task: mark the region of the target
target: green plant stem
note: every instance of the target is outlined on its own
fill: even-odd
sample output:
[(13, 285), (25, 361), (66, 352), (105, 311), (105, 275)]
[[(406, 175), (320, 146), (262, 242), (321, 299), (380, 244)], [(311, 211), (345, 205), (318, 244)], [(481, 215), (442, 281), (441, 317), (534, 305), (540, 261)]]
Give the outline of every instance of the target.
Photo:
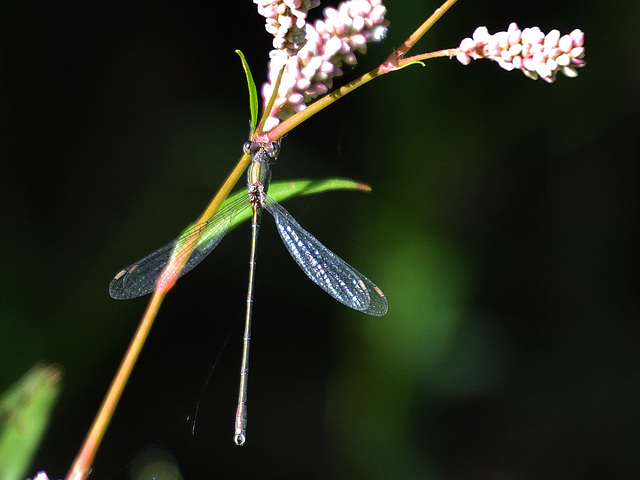
[(398, 69), (398, 62), (403, 59), (408, 52), (424, 35), (456, 2), (458, 0), (447, 0), (419, 27), (413, 32), (405, 42), (389, 56), (382, 66), (384, 73)]
[(460, 49), (456, 47), (457, 48), (445, 49), (433, 52), (426, 53), (404, 58), (398, 62), (399, 68), (402, 68), (411, 64), (434, 58), (448, 57), (450, 58), (456, 56), (460, 51)]

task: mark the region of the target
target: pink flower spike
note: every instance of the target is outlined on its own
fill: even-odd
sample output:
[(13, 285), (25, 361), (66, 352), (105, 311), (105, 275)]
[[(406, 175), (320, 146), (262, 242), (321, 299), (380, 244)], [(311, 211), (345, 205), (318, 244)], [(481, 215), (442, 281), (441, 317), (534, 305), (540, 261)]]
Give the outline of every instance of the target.
[(456, 58), (465, 65), (469, 63), (471, 59), (485, 58), (496, 62), (505, 70), (519, 69), (528, 77), (534, 79), (540, 78), (549, 83), (555, 81), (557, 72), (561, 71), (570, 77), (578, 75), (576, 69), (585, 65), (584, 58), (584, 35), (581, 30), (575, 29), (568, 35), (561, 36), (559, 30), (552, 30), (546, 35), (537, 27), (526, 28), (521, 31), (516, 23), (511, 23), (507, 31), (490, 34), (485, 27), (479, 27), (474, 31), (473, 39), (466, 38), (461, 41)]
[[(280, 119), (285, 119), (299, 111), (314, 98), (327, 92), (333, 85), (333, 78), (342, 75), (341, 64), (356, 64), (355, 52), (365, 52), (367, 43), (382, 40), (385, 36), (388, 22), (384, 17), (386, 10), (381, 0), (348, 0), (343, 2), (336, 8), (325, 8), (323, 19), (303, 26), (306, 42), (303, 46), (300, 41), (292, 41), (292, 29), (284, 38), (282, 47), (285, 53), (284, 62), (279, 54), (271, 54), (269, 81), (274, 83), (281, 66), (286, 64), (277, 99), (269, 121), (270, 128), (276, 125)], [(320, 3), (316, 0), (255, 0), (253, 2), (284, 5), (292, 11), (296, 3), (300, 3), (299, 11), (305, 11)], [(268, 92), (273, 89), (263, 85), (262, 92), (266, 103)], [(280, 22), (279, 25), (288, 26), (287, 22)]]

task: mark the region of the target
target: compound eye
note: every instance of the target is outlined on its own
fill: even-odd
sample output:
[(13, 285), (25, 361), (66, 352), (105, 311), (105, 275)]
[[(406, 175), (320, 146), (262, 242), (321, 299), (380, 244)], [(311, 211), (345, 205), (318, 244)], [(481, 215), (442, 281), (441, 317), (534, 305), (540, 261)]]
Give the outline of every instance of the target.
[(252, 154), (252, 150), (253, 142), (248, 141), (243, 144), (243, 149), (244, 153), (249, 155)]
[(279, 142), (271, 142), (269, 155), (274, 158), (274, 159), (278, 157), (280, 153), (281, 147)]

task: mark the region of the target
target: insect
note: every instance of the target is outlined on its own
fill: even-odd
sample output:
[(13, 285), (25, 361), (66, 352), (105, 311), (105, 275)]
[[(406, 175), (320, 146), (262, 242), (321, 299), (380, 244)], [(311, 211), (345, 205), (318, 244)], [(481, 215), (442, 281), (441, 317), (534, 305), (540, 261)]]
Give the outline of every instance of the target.
[(369, 315), (381, 316), (387, 313), (388, 303), (384, 294), (378, 286), (331, 251), (300, 225), (287, 210), (266, 194), (271, 178), (271, 166), (275, 163), (281, 148), (280, 142), (246, 142), (243, 147), (245, 153), (251, 155), (252, 160), (247, 172), (248, 195), (226, 204), (210, 220), (190, 228), (178, 238), (117, 273), (111, 282), (109, 289), (110, 295), (116, 299), (126, 299), (138, 297), (153, 292), (167, 264), (182, 252), (181, 245), (196, 235), (200, 235), (197, 245), (186, 262), (179, 276), (184, 275), (198, 264), (217, 246), (228, 230), (234, 219), (240, 212), (250, 207), (252, 232), (246, 314), (243, 341), (243, 349), (238, 402), (235, 424), (234, 442), (238, 445), (243, 445), (246, 439), (247, 411), (247, 385), (255, 277), (257, 243), (262, 214), (265, 209), (273, 216), (282, 241), (293, 258), (307, 276), (336, 300), (349, 307)]

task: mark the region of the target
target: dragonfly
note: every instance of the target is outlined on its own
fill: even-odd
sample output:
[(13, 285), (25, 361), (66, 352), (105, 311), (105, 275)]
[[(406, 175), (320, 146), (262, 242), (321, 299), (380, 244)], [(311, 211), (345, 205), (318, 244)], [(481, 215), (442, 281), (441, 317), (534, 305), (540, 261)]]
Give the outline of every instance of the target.
[(248, 141), (243, 146), (244, 152), (252, 157), (247, 172), (247, 194), (227, 203), (208, 221), (189, 228), (176, 239), (118, 272), (109, 285), (109, 294), (116, 299), (129, 299), (145, 295), (155, 290), (166, 266), (184, 251), (180, 247), (193, 236), (199, 236), (197, 245), (184, 264), (180, 277), (190, 271), (215, 249), (229, 229), (238, 213), (251, 209), (251, 242), (241, 370), (237, 409), (235, 420), (234, 442), (239, 446), (246, 442), (248, 376), (258, 235), (263, 211), (268, 211), (274, 218), (278, 232), (287, 250), (305, 274), (328, 294), (341, 303), (353, 309), (372, 316), (382, 316), (388, 312), (388, 302), (382, 290), (374, 283), (326, 247), (298, 223), (289, 212), (267, 194), (271, 176), (271, 167), (276, 161), (281, 149), (281, 141), (273, 142)]

